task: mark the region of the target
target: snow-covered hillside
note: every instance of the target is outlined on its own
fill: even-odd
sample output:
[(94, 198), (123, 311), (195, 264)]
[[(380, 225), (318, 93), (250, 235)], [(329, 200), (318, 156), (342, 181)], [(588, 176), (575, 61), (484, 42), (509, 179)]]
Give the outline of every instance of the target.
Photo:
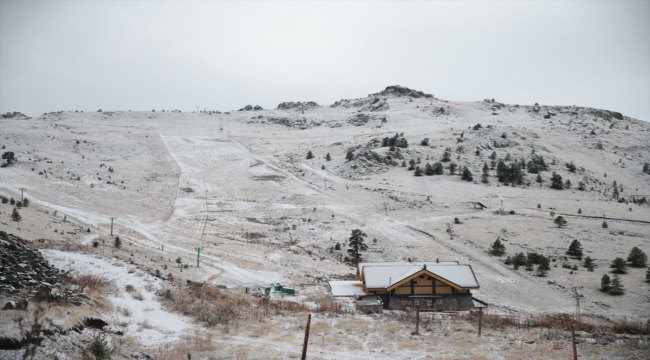
[[(405, 88), (392, 87), (368, 97), (341, 100), (325, 107), (314, 103), (284, 103), (275, 110), (194, 113), (163, 111), (52, 112), (33, 119), (0, 118), (0, 146), (15, 153), (18, 162), (0, 169), (0, 195), (19, 199), (21, 187), (33, 205), (20, 211), (24, 221), (11, 222), (9, 204), (0, 204), (0, 223), (3, 230), (26, 239), (49, 239), (56, 244), (78, 244), (101, 256), (111, 256), (110, 217), (116, 217), (114, 231), (126, 245), (118, 252), (137, 263), (176, 277), (220, 285), (284, 283), (298, 285), (307, 294), (321, 293), (326, 280), (353, 278), (355, 269), (343, 261), (350, 230), (359, 228), (368, 234), (369, 249), (362, 255), (366, 261), (455, 260), (472, 266), (481, 287), (475, 296), (488, 302), (492, 310), (538, 313), (575, 311), (574, 286), (581, 295), (581, 311), (596, 314), (648, 316), (650, 286), (644, 281), (646, 268), (631, 268), (622, 278), (627, 293), (615, 297), (599, 291), (600, 279), (616, 256), (625, 258), (634, 245), (650, 254), (650, 206), (632, 202), (644, 198), (650, 201), (650, 174), (643, 172), (644, 164), (650, 163), (650, 124), (606, 110), (538, 104), (503, 104), (493, 99), (473, 102), (448, 101)], [(504, 264), (505, 256), (533, 251), (553, 258), (547, 277)], [(498, 182), (495, 169), (501, 158), (507, 166), (526, 162), (522, 180)], [(595, 270), (589, 273), (579, 260), (564, 257), (572, 240), (580, 240), (586, 256), (594, 258)], [(408, 170), (411, 159), (423, 170), (440, 162), (444, 174), (418, 176)], [(499, 257), (488, 254), (489, 247), (498, 237), (506, 244), (506, 255)], [(528, 163), (541, 156), (549, 170), (530, 174)], [(563, 191), (550, 188), (552, 173), (562, 176)], [(562, 215), (569, 223), (558, 229), (551, 216)], [(470, 182), (460, 178), (464, 166), (474, 175)], [(484, 163), (490, 168), (486, 183), (481, 178)], [(196, 268), (196, 250), (202, 247), (200, 268)], [(90, 246), (94, 239), (106, 240), (97, 249)], [(191, 266), (181, 272), (175, 258)], [(578, 265), (578, 270), (563, 268), (561, 264)], [(474, 202), (485, 204), (489, 209), (476, 209)], [(449, 166), (453, 163), (457, 168), (451, 176)], [(381, 146), (394, 140), (397, 146)], [(450, 161), (442, 161), (446, 150)]]

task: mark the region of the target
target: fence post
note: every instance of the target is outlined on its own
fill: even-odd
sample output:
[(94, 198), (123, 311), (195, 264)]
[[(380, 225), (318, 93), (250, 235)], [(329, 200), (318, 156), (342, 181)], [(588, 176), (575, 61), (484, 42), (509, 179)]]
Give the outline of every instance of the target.
[(482, 319), (483, 311), (482, 313), (482, 308), (483, 307), (479, 308), (478, 321), (478, 334), (479, 338), (481, 335), (482, 323)]
[(416, 322), (415, 335), (419, 335), (419, 320), (420, 308), (420, 304), (416, 305)]
[(302, 355), (301, 360), (305, 360), (306, 358), (307, 349), (309, 334), (310, 324), (311, 318), (311, 314), (309, 314), (308, 317), (307, 325), (306, 325), (304, 341)]

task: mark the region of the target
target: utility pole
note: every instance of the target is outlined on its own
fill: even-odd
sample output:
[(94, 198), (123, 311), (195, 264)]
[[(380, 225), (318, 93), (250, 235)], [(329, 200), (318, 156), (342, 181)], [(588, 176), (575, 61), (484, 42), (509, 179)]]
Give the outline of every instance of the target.
[(579, 325), (581, 323), (580, 316), (580, 308), (579, 299), (579, 295), (577, 292), (577, 287), (573, 287), (575, 299), (576, 299), (576, 318)]
[(573, 359), (576, 360), (578, 360), (576, 345), (575, 338), (575, 334), (574, 323), (571, 323), (572, 344), (573, 355)]
[(116, 217), (110, 217), (111, 221), (110, 235), (113, 236), (113, 229), (114, 219), (118, 218)]
[(197, 269), (200, 265), (200, 252), (203, 248), (201, 247), (196, 248), (195, 249), (197, 252)]
[(387, 204), (385, 203), (383, 203), (386, 215), (387, 216), (388, 216), (387, 211)]
[(21, 191), (21, 202), (24, 201), (24, 192), (25, 188), (19, 188)]

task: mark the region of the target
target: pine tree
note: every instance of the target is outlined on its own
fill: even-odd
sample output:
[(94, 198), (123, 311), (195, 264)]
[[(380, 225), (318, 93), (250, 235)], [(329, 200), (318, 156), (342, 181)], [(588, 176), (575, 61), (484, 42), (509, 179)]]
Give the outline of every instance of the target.
[(602, 223), (602, 228), (608, 228), (608, 223), (604, 220)]
[(416, 169), (415, 168), (416, 164), (414, 159), (410, 159), (412, 160), (409, 160), (409, 168), (407, 170), (411, 171)]
[(14, 207), (11, 216), (12, 220), (17, 222), (21, 220), (22, 218), (18, 211), (16, 207)]
[(612, 272), (615, 273), (619, 274), (623, 274), (627, 272), (627, 265), (625, 259), (624, 259), (620, 257), (616, 257), (612, 262), (609, 267), (612, 268)]
[(562, 182), (562, 177), (554, 172), (552, 175), (551, 180), (551, 188), (558, 190), (562, 190), (564, 187), (563, 180)]
[(513, 263), (517, 269), (520, 265), (521, 266), (525, 265), (527, 258), (524, 254), (523, 252), (518, 252), (513, 258)]
[(108, 343), (105, 339), (103, 335), (97, 334), (93, 338), (88, 346), (88, 351), (94, 355), (94, 358), (98, 360), (110, 359), (112, 351)]
[(422, 176), (423, 174), (423, 170), (419, 167), (421, 166), (416, 166), (414, 174), (414, 176)]
[(578, 214), (582, 214), (582, 211), (580, 207), (577, 212)]
[(548, 272), (550, 269), (550, 263), (549, 258), (544, 256), (540, 256), (539, 263), (537, 270), (537, 276), (545, 276)]
[(489, 178), (489, 170), (488, 166), (486, 162), (484, 162), (484, 165), (482, 171), (482, 175), (481, 179), (482, 183), (489, 183), (488, 176)]
[(314, 156), (311, 150), (310, 150), (307, 152), (306, 159), (310, 159), (314, 158)]
[(647, 256), (642, 250), (635, 246), (636, 247), (633, 247), (627, 259), (627, 262), (629, 262), (631, 266), (636, 267), (645, 267), (647, 263)]
[(327, 153), (326, 156), (326, 161), (331, 161), (331, 157), (330, 153)]
[(346, 160), (349, 161), (353, 160), (354, 158), (354, 153), (352, 149), (348, 150), (348, 151), (346, 155)]
[(363, 251), (367, 250), (367, 246), (364, 242), (367, 235), (358, 229), (354, 229), (351, 233), (351, 237), (349, 239), (349, 248), (347, 251), (354, 260), (358, 262), (362, 254), (358, 251)]
[(526, 271), (533, 271), (534, 268), (532, 260), (529, 257), (526, 261), (525, 268)]
[(450, 175), (455, 175), (455, 172), (457, 168), (457, 165), (454, 163), (450, 163), (452, 164), (449, 164), (448, 168), (450, 172)]
[(609, 291), (610, 289), (610, 283), (611, 285), (610, 277), (606, 274), (604, 274), (601, 279), (601, 290), (604, 291)]
[(495, 160), (497, 156), (496, 151), (492, 151), (494, 152), (488, 157), (492, 160)]
[(23, 207), (28, 207), (29, 205), (30, 204), (28, 199), (26, 197), (23, 201)]
[(443, 165), (439, 162), (437, 162), (432, 165), (434, 175), (442, 175), (444, 171)]
[(578, 240), (573, 240), (570, 245), (566, 254), (581, 259), (583, 254), (583, 250), (581, 244)]
[(473, 181), (473, 175), (466, 165), (463, 169), (461, 179), (467, 181)]
[(650, 267), (646, 272), (645, 280), (649, 282), (650, 282)]
[(612, 278), (611, 280), (610, 289), (610, 293), (617, 295), (623, 294), (625, 289), (624, 288), (622, 284), (621, 277), (620, 279), (619, 275), (615, 274)]
[(593, 270), (593, 259), (592, 259), (588, 256), (584, 259), (583, 263), (583, 267), (588, 268), (589, 270), (590, 266)]
[(447, 147), (444, 152), (443, 155), (442, 160), (440, 161), (445, 162), (449, 162), (451, 159), (451, 148), (449, 147)]
[(561, 216), (559, 216), (555, 218), (554, 223), (560, 228), (568, 223), (567, 222), (567, 221)]
[(337, 242), (335, 246), (335, 250), (341, 250), (341, 246), (340, 242)]
[(504, 244), (497, 238), (491, 246), (490, 251), (491, 254), (500, 256), (500, 255), (504, 254), (506, 249)]
[(424, 173), (425, 175), (430, 176), (434, 175), (434, 170), (432, 165), (428, 163), (426, 163)]
[(118, 237), (120, 236), (116, 236), (114, 240), (114, 247), (118, 249), (121, 248), (122, 244), (122, 242), (120, 238)]

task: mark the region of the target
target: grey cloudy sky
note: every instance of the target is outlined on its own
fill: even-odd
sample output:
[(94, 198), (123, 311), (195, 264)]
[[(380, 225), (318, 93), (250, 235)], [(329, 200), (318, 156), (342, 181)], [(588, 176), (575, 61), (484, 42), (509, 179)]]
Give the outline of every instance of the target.
[(326, 105), (343, 98), (357, 98), (397, 84), (428, 92), (444, 99), (473, 101), (488, 98), (511, 104), (581, 105), (612, 110), (646, 121), (650, 120), (650, 1), (514, 1), (322, 2), (118, 1), (22, 1), (0, 0), (0, 112), (20, 111), (32, 116), (59, 110), (193, 110), (197, 107), (226, 111), (241, 108), (248, 103), (274, 109), (281, 101), (314, 101)]

